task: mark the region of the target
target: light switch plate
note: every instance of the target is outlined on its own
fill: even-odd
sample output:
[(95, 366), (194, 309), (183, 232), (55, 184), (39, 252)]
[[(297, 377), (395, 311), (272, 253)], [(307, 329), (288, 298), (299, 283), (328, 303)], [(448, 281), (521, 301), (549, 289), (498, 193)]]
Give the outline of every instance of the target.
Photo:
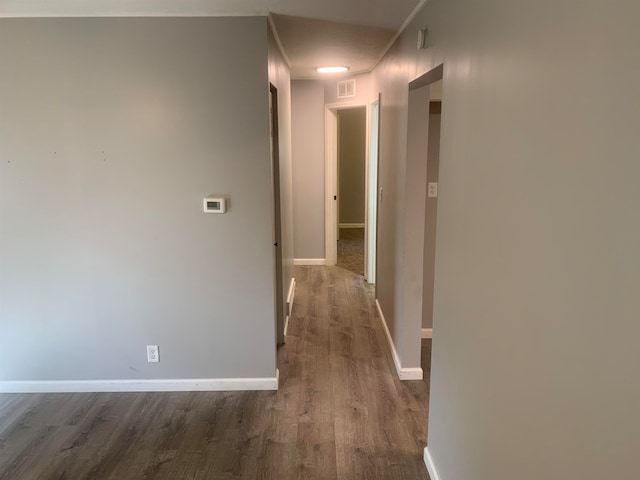
[(437, 198), (438, 194), (438, 183), (436, 182), (431, 182), (429, 183), (428, 184), (428, 190), (427, 194), (428, 198)]

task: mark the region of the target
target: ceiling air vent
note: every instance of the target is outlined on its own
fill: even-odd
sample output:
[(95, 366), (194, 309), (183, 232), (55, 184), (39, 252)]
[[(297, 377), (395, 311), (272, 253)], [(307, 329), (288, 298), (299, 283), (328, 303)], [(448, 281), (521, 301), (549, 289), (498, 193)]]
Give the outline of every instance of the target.
[(347, 98), (356, 96), (356, 79), (349, 79), (351, 80), (337, 81), (337, 98)]

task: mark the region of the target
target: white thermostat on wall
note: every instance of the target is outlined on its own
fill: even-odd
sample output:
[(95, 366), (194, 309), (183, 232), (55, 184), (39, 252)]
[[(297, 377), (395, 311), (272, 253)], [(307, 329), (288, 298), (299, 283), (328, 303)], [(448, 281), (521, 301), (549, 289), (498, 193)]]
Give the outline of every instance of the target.
[(206, 196), (203, 201), (203, 209), (205, 213), (226, 213), (226, 198), (218, 196)]

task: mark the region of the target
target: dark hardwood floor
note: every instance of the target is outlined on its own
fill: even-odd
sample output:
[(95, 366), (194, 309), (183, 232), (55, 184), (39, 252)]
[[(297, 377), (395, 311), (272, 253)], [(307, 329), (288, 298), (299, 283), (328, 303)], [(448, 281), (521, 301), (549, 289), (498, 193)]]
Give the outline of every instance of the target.
[[(376, 314), (372, 290), (360, 276), (338, 267), (296, 267), (297, 291), (286, 344), (279, 349), (280, 389), (276, 392), (230, 392), (0, 395), (0, 479), (20, 480), (41, 479), (272, 479), (276, 480), (301, 479), (343, 480), (370, 479), (429, 479), (421, 456), (426, 440), (428, 384), (424, 382), (401, 382), (397, 379), (385, 337)], [(430, 341), (423, 343), (424, 367), (429, 368)]]

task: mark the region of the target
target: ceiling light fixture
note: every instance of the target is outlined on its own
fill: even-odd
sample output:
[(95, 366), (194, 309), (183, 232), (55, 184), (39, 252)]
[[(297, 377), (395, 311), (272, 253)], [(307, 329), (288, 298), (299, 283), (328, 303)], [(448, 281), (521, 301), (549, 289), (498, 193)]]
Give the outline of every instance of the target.
[(319, 73), (340, 73), (349, 71), (349, 67), (343, 66), (331, 66), (327, 67), (319, 67), (315, 70)]

